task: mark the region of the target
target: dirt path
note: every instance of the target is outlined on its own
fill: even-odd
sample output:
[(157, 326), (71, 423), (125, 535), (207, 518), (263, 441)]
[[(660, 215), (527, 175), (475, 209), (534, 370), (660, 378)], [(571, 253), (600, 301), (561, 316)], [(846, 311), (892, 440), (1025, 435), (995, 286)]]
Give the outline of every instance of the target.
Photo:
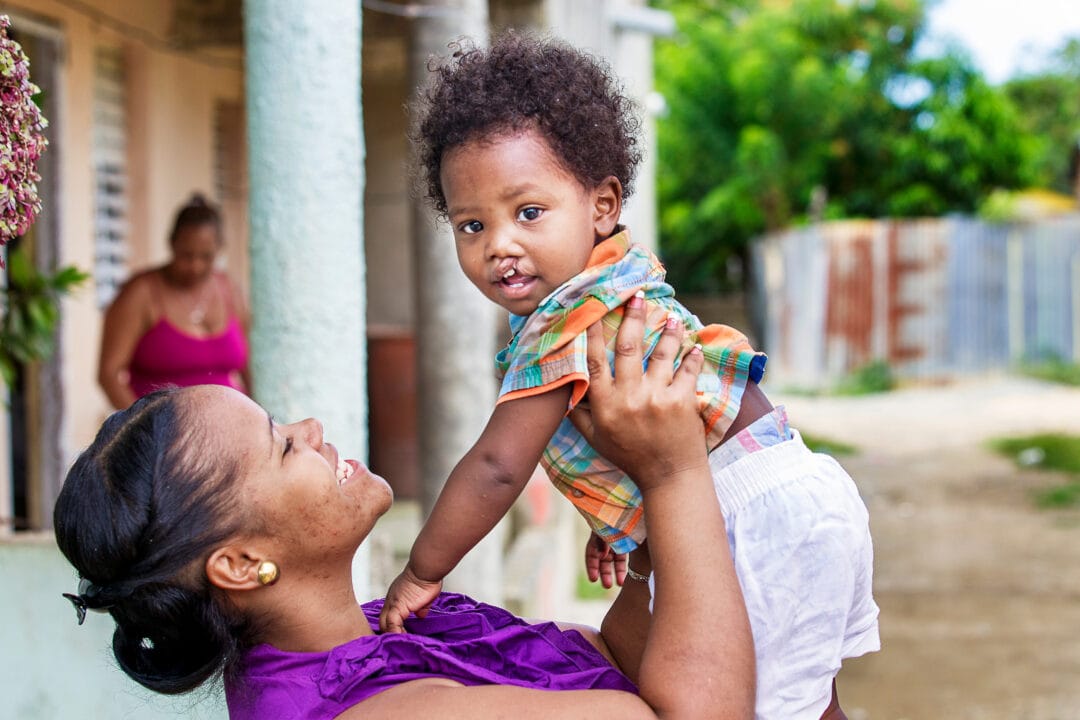
[(857, 445), (860, 454), (841, 460), (856, 480), (870, 511), (875, 547), (875, 593), (881, 609), (882, 652), (846, 663), (838, 682), (841, 699), (851, 720), (935, 720), (939, 718), (993, 720), (1076, 720), (1080, 715), (1080, 510), (1038, 510), (1032, 503), (1031, 492), (1061, 480), (1039, 472), (1018, 472), (1010, 462), (985, 450), (987, 438), (1053, 430), (1080, 434), (1080, 391), (1024, 380), (1003, 378), (945, 388), (910, 390), (859, 398), (772, 397), (786, 404), (794, 424), (805, 431)]

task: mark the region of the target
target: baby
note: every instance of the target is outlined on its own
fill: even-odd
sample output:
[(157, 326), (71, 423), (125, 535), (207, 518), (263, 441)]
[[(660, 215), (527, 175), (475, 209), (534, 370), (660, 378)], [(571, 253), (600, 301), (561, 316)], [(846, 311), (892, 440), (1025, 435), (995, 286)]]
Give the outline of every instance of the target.
[[(455, 565), (507, 512), (540, 462), (559, 491), (582, 513), (601, 542), (590, 542), (586, 555), (590, 570), (644, 544), (648, 532), (639, 491), (630, 478), (593, 450), (566, 416), (587, 397), (586, 328), (602, 319), (610, 355), (625, 303), (644, 303), (646, 358), (666, 325), (683, 324), (688, 347), (700, 345), (707, 361), (697, 388), (713, 477), (752, 625), (758, 664), (758, 718), (820, 718), (834, 701), (833, 681), (842, 659), (878, 649), (877, 609), (871, 594), (872, 554), (866, 510), (850, 477), (829, 457), (811, 453), (789, 426), (783, 408), (773, 408), (758, 386), (766, 361), (737, 330), (721, 325), (705, 326), (675, 299), (659, 261), (618, 222), (640, 156), (632, 107), (606, 67), (591, 56), (560, 43), (507, 34), (488, 49), (461, 49), (433, 69), (434, 78), (420, 98), (414, 137), (429, 199), (452, 225), (460, 267), (480, 292), (511, 313), (512, 340), (495, 358), (502, 380), (499, 400), (480, 438), (454, 469), (412, 549), (407, 566), (389, 589), (381, 620), (384, 629), (398, 631), (410, 612), (424, 614)], [(647, 575), (626, 567), (631, 579), (649, 580)]]

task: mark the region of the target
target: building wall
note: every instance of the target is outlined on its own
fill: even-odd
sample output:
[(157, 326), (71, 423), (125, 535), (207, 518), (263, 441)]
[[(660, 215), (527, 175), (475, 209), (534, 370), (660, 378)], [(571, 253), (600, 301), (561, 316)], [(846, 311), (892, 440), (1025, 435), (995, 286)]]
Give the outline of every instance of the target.
[(0, 592), (0, 648), (0, 693), (4, 698), (3, 716), (23, 720), (54, 720), (58, 718), (135, 718), (153, 720), (161, 718), (223, 719), (227, 717), (220, 692), (169, 698), (141, 689), (119, 670), (111, 653), (112, 618), (94, 612), (88, 613), (85, 623), (78, 627), (74, 608), (59, 593), (75, 591), (76, 575), (50, 538), (25, 537), (0, 543), (0, 572), (5, 588), (18, 588), (18, 592)]
[[(0, 11), (11, 14), (16, 29), (22, 17), (61, 34), (63, 47), (58, 87), (45, 89), (58, 95), (62, 117), (52, 118), (54, 130), (50, 130), (51, 151), (60, 154), (57, 196), (44, 198), (44, 212), (57, 214), (61, 243), (58, 262), (89, 270), (94, 267), (93, 74), (96, 47), (120, 47), (125, 59), (127, 140), (129, 269), (133, 271), (168, 258), (167, 233), (176, 209), (196, 189), (215, 200), (214, 114), (218, 101), (242, 102), (243, 82), (239, 48), (212, 56), (173, 52), (151, 38), (167, 38), (173, 2), (144, 3), (139, 0), (95, 0), (84, 13), (68, 3), (49, 0), (26, 2), (0, 2)], [(96, 381), (102, 312), (96, 305), (94, 287), (85, 287), (63, 302), (62, 314), (62, 377), (66, 392), (61, 446), (69, 459), (88, 443), (110, 409)], [(228, 244), (224, 264), (244, 266), (245, 242)], [(234, 208), (225, 224), (242, 227), (246, 208)], [(8, 457), (7, 434), (0, 435), (0, 458)], [(123, 26), (101, 19), (102, 15), (122, 21)]]
[[(174, 0), (88, 0), (82, 4), (58, 0), (0, 0), (0, 10), (52, 28), (63, 37), (63, 58), (56, 89), (61, 105), (51, 151), (60, 155), (57, 193), (45, 200), (46, 212), (58, 215), (61, 263), (94, 268), (93, 88), (95, 50), (101, 46), (119, 48), (125, 61), (128, 258), (131, 271), (167, 259), (166, 235), (175, 209), (196, 189), (216, 200), (214, 115), (221, 101), (243, 105), (242, 50), (178, 53), (165, 47)], [(0, 612), (9, 620), (0, 625), (0, 647), (5, 648), (0, 690), (17, 717), (224, 717), (218, 704), (201, 705), (198, 698), (164, 700), (140, 691), (115, 668), (108, 646), (111, 624), (106, 618), (92, 613), (83, 627), (75, 627), (74, 611), (58, 593), (75, 591), (76, 577), (47, 534), (23, 534), (0, 542), (0, 574), (21, 593), (0, 600)], [(395, 342), (412, 331), (415, 316), (411, 237), (411, 219), (404, 104), (407, 100), (409, 20), (388, 18), (379, 25), (364, 11), (364, 95), (366, 146), (365, 240), (368, 270), (368, 325)], [(62, 380), (66, 390), (61, 444), (69, 460), (90, 441), (110, 408), (95, 381), (102, 315), (91, 286), (63, 302)], [(245, 242), (229, 234), (225, 260), (230, 271), (247, 268)], [(547, 0), (507, 2), (533, 23)], [(226, 205), (226, 227), (245, 228), (245, 204)], [(595, 26), (608, 7), (622, 3), (612, 1), (593, 3), (586, 26)], [(561, 585), (551, 596), (530, 599), (550, 609), (553, 595), (561, 602), (569, 591)], [(562, 554), (576, 569), (580, 544)], [(0, 463), (8, 456), (7, 434), (0, 431)], [(392, 361), (398, 370), (412, 367), (409, 358)], [(566, 13), (574, 8), (573, 0), (561, 0)], [(652, 179), (642, 174), (639, 190)], [(537, 578), (518, 578), (523, 587)], [(646, 240), (651, 233), (645, 230), (635, 236)], [(638, 71), (625, 64), (622, 74)]]
[[(22, 21), (61, 37), (63, 46), (57, 86), (44, 88), (58, 98), (60, 113), (51, 117), (50, 151), (59, 157), (56, 194), (44, 198), (44, 211), (56, 219), (60, 241), (58, 261), (88, 270), (94, 267), (93, 89), (96, 47), (120, 47), (126, 62), (129, 265), (132, 270), (167, 258), (166, 232), (177, 207), (195, 188), (215, 199), (214, 114), (218, 101), (242, 102), (243, 84), (239, 48), (212, 65), (191, 55), (174, 53), (149, 38), (166, 38), (172, 3), (164, 0), (93, 0), (77, 4), (47, 0), (0, 1), (0, 13), (11, 14), (16, 30)], [(93, 613), (82, 627), (76, 627), (74, 610), (59, 593), (75, 591), (76, 575), (55, 547), (50, 533), (28, 533), (0, 538), (0, 575), (6, 588), (19, 588), (0, 597), (0, 657), (0, 695), (6, 698), (4, 714), (29, 720), (62, 717), (225, 718), (219, 699), (192, 697), (165, 699), (140, 690), (116, 668), (109, 649), (112, 627), (110, 619)], [(97, 386), (96, 371), (102, 316), (91, 285), (62, 303), (61, 376), (65, 387), (61, 447), (69, 460), (89, 442), (110, 408)], [(0, 489), (4, 484), (10, 457), (6, 412), (0, 415)], [(232, 268), (247, 252), (243, 240), (229, 247), (225, 261)], [(226, 225), (243, 226), (243, 205), (226, 217)], [(96, 13), (121, 20), (128, 28), (121, 28)]]

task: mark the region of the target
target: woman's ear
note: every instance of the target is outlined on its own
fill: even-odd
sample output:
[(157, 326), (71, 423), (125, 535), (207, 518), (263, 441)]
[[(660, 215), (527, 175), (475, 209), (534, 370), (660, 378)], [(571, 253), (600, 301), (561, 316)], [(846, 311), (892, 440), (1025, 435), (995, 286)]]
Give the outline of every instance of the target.
[(607, 176), (592, 192), (592, 196), (594, 212), (594, 230), (598, 240), (605, 239), (611, 235), (618, 223), (620, 217), (623, 191), (620, 181), (614, 176)]
[(258, 578), (258, 564), (265, 558), (257, 557), (258, 553), (252, 553), (249, 548), (245, 548), (238, 545), (226, 545), (215, 550), (206, 561), (206, 574), (211, 584), (221, 589), (228, 590), (246, 590), (261, 587)]

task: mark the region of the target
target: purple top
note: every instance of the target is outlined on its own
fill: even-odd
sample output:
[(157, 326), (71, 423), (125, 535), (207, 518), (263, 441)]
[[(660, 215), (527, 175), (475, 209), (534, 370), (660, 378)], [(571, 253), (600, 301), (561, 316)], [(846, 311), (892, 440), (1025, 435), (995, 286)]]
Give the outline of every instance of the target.
[[(436, 677), (457, 681), (467, 686), (497, 684), (551, 690), (616, 689), (636, 693), (637, 688), (576, 630), (561, 631), (553, 622), (531, 625), (500, 608), (480, 603), (460, 594), (442, 593), (425, 619), (410, 617), (406, 622), (407, 633), (363, 636), (323, 653), (285, 652), (264, 644), (251, 649), (242, 660), (239, 675), (225, 684), (230, 720), (253, 720), (267, 718), (333, 718), (368, 697), (411, 680)], [(371, 627), (377, 631), (382, 599), (362, 605)]]

